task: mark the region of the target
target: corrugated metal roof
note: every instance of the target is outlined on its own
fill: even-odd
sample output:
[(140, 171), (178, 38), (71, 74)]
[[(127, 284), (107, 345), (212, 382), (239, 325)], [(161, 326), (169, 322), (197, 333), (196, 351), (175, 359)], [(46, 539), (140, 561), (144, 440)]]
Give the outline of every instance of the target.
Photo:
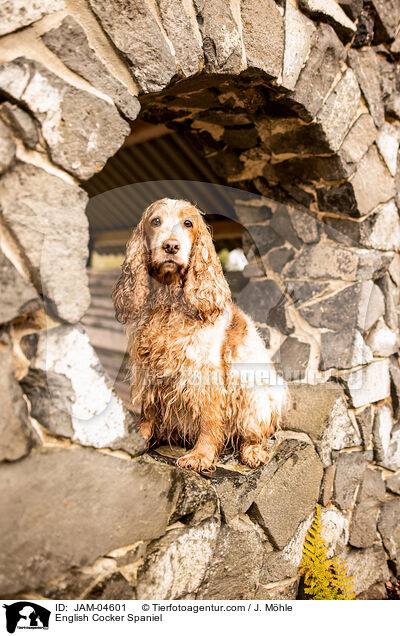
[(238, 190), (222, 185), (209, 166), (206, 160), (198, 155), (180, 135), (172, 133), (142, 143), (123, 148), (109, 160), (103, 170), (87, 182), (84, 186), (91, 198), (88, 208), (89, 223), (92, 232), (130, 228), (137, 223), (144, 209), (153, 201), (165, 197), (189, 199), (206, 213), (208, 218), (218, 215), (232, 219), (236, 218), (232, 203), (238, 194)]

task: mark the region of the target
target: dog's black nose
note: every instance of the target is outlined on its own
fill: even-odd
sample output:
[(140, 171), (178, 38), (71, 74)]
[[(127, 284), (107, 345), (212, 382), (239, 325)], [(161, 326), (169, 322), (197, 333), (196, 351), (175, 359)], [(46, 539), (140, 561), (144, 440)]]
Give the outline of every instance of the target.
[(179, 251), (180, 247), (180, 243), (177, 240), (173, 239), (168, 239), (163, 242), (162, 246), (165, 252), (169, 254), (175, 254)]

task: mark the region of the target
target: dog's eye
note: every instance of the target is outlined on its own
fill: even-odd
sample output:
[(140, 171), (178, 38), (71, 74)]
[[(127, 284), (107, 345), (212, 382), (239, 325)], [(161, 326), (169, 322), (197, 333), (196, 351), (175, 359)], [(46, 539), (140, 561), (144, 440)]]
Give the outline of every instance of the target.
[(151, 223), (152, 226), (159, 226), (161, 225), (161, 221), (160, 218), (156, 217), (152, 219), (150, 223)]
[(184, 222), (184, 226), (189, 228), (194, 226), (193, 225), (193, 224), (191, 220), (190, 219), (186, 219)]

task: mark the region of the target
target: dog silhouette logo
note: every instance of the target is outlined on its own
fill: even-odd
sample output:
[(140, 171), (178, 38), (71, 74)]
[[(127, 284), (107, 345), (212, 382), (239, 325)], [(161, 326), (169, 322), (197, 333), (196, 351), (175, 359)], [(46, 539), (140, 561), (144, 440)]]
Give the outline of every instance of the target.
[(8, 633), (13, 634), (16, 629), (48, 629), (49, 619), (51, 612), (45, 608), (31, 601), (19, 601), (11, 604), (4, 604), (3, 606), (6, 612), (6, 626)]

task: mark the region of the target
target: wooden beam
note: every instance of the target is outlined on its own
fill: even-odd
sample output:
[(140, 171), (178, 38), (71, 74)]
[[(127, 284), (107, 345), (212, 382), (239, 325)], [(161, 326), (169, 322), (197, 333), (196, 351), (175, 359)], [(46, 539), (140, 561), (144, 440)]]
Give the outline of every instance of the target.
[(131, 124), (131, 133), (126, 139), (123, 145), (123, 148), (128, 147), (146, 142), (152, 139), (160, 137), (174, 132), (166, 127), (164, 124), (155, 125), (141, 120), (137, 120)]

